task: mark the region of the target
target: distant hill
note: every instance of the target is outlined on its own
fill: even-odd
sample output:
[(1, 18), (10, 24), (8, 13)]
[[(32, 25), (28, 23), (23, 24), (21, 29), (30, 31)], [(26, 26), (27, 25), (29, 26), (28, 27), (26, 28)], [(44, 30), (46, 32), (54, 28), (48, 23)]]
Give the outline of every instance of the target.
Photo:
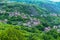
[(38, 0), (40, 1), (36, 0), (27, 0), (29, 1), (25, 0), (9, 0), (11, 1), (22, 2), (24, 2), (28, 4), (34, 4), (39, 5), (39, 6), (44, 8), (48, 10), (49, 12), (56, 13), (60, 13), (60, 9), (59, 2), (56, 3), (48, 0), (43, 1), (45, 0)]
[[(29, 26), (34, 26), (35, 24), (34, 25), (35, 21), (36, 21), (38, 26), (38, 23), (40, 26), (39, 21), (41, 24), (45, 24), (44, 27), (45, 25), (49, 26), (59, 25), (60, 21), (59, 22), (60, 18), (59, 19), (60, 16), (59, 11), (57, 14), (57, 10), (56, 10), (53, 8), (52, 7), (55, 7), (53, 4), (49, 4), (49, 7), (48, 4), (44, 4), (40, 2), (41, 4), (38, 5), (34, 4), (30, 4), (16, 3), (7, 3), (9, 4), (5, 3), (0, 3), (0, 9), (1, 13), (0, 14), (0, 18), (1, 22), (2, 22), (15, 25), (24, 25), (28, 26), (31, 25)], [(27, 23), (31, 22), (30, 23), (30, 24)], [(46, 5), (45, 7), (43, 6)], [(34, 21), (32, 20), (36, 20)], [(47, 8), (48, 8), (48, 9), (47, 10)], [(56, 9), (57, 9), (58, 8), (56, 8)], [(11, 20), (11, 18), (12, 18), (12, 19)], [(58, 19), (55, 19), (56, 18)], [(20, 24), (20, 23), (21, 23), (22, 24)], [(48, 23), (48, 24), (47, 25), (47, 23)], [(29, 25), (27, 25), (27, 24), (28, 24)], [(52, 24), (53, 24), (54, 25), (52, 25)], [(51, 6), (51, 7), (50, 7), (50, 6)]]

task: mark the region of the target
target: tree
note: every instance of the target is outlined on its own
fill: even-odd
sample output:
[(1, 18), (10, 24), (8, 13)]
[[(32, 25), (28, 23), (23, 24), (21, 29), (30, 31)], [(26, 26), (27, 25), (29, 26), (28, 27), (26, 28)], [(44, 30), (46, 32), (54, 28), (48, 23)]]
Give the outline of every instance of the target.
[(4, 31), (1, 32), (0, 37), (1, 40), (26, 40), (26, 39), (23, 34), (20, 30), (17, 30), (12, 27), (8, 28)]

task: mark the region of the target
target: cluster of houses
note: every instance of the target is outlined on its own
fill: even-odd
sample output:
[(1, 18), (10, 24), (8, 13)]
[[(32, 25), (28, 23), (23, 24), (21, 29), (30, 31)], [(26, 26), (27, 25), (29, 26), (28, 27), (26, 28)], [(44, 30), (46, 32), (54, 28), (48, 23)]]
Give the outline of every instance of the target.
[(50, 31), (51, 29), (51, 27), (45, 27), (44, 30), (46, 32)]
[(56, 29), (59, 34), (60, 32), (60, 25), (56, 26), (52, 26), (54, 27), (52, 28), (49, 26), (44, 28), (44, 31), (47, 32), (53, 29)]
[[(31, 17), (24, 13), (16, 12), (11, 12), (13, 13), (9, 13), (9, 15), (10, 17), (15, 16), (20, 16), (24, 19), (28, 19), (28, 18), (30, 19), (26, 22), (25, 23), (21, 21), (17, 23), (19, 24), (18, 25), (28, 26), (29, 27), (36, 26), (40, 24), (40, 20), (35, 18), (31, 18)], [(32, 16), (33, 16), (33, 15), (32, 14)]]
[(9, 15), (9, 17), (16, 16), (16, 18), (19, 14), (20, 16), (20, 12), (10, 12)]
[(19, 16), (25, 19), (27, 19), (28, 18), (26, 14), (25, 13), (15, 12), (11, 12), (9, 13), (9, 17), (11, 17), (15, 16), (15, 17)]
[[(40, 25), (40, 20), (36, 18), (30, 18), (32, 17), (28, 18), (31, 20), (29, 20), (25, 23), (21, 22), (18, 22), (19, 26), (21, 23), (21, 25), (30, 27), (34, 26), (32, 27), (39, 25)], [(17, 16), (15, 17), (20, 16), (24, 19), (27, 19), (28, 17), (25, 13), (15, 12), (8, 12), (9, 13), (9, 17)], [(57, 29), (57, 32), (60, 32), (60, 25), (56, 26), (53, 26), (53, 28), (49, 27), (45, 27), (44, 30), (45, 31), (47, 32), (51, 30), (52, 29)], [(50, 15), (51, 16), (60, 16), (60, 13), (59, 15), (55, 13), (50, 13), (49, 15), (45, 14), (41, 15), (41, 17), (44, 16), (46, 17)], [(3, 19), (5, 20), (0, 20), (0, 22), (4, 22), (7, 23), (8, 19)], [(0, 9), (0, 13), (5, 13), (6, 11), (3, 10), (2, 12)], [(35, 16), (33, 15), (31, 14), (31, 16)]]
[(25, 26), (31, 27), (38, 26), (40, 24), (40, 20), (35, 18), (31, 18), (28, 22), (22, 24)]
[(60, 25), (52, 27), (55, 29), (57, 29), (58, 34), (60, 31)]
[[(15, 17), (19, 16), (23, 18), (24, 19), (28, 19), (29, 17), (29, 19), (26, 23), (19, 21), (18, 24), (21, 25), (28, 26), (29, 27), (36, 26), (40, 24), (40, 20), (36, 18), (32, 18), (29, 16), (28, 15), (28, 14), (17, 12), (8, 12), (10, 18), (11, 17), (15, 16)], [(0, 22), (4, 22), (7, 23), (8, 19), (3, 19), (5, 20), (0, 20)], [(32, 14), (31, 16), (33, 16)]]
[(0, 10), (0, 13), (6, 13), (6, 11), (4, 10)]
[(43, 17), (52, 16), (59, 16), (60, 18), (60, 14), (54, 13), (50, 13), (48, 14), (43, 14), (39, 15), (42, 17), (45, 16)]
[(8, 19), (3, 19), (5, 20), (0, 20), (0, 22), (7, 23), (8, 21)]
[(25, 13), (17, 12), (18, 11), (14, 12), (7, 12), (4, 10), (0, 10), (0, 13), (8, 13), (9, 14), (9, 18), (10, 17), (16, 16), (14, 17), (21, 16), (23, 18), (27, 18), (26, 14)]

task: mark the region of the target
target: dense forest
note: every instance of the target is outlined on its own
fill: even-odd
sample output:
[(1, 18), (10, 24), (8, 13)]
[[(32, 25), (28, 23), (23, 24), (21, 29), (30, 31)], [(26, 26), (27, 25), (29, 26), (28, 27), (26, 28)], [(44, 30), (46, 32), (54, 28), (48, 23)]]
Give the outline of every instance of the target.
[(5, 2), (2, 2), (2, 0), (0, 2), (0, 40), (60, 40), (60, 13), (59, 15), (60, 11), (60, 8), (59, 3), (55, 3), (46, 1), (47, 2), (41, 1), (29, 1), (31, 0), (26, 1), (22, 0), (24, 1), (20, 0), (22, 1), (12, 2), (6, 0)]

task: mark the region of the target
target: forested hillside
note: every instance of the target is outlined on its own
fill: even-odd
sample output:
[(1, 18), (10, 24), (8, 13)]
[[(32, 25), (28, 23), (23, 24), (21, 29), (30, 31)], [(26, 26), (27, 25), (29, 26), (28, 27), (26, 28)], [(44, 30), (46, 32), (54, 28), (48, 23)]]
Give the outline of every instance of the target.
[(39, 30), (36, 28), (30, 28), (23, 26), (16, 26), (7, 24), (1, 23), (0, 24), (0, 40), (60, 40), (60, 33), (56, 33), (58, 32), (54, 29), (53, 29), (48, 32), (43, 32)]
[(11, 2), (10, 3), (6, 2), (2, 2), (2, 0), (1, 0), (0, 7), (0, 40), (60, 40), (60, 7), (56, 7), (60, 4), (59, 3), (55, 4), (56, 3), (49, 2), (47, 1), (48, 2), (39, 1), (35, 2), (34, 0), (34, 4), (32, 1), (25, 1)]

